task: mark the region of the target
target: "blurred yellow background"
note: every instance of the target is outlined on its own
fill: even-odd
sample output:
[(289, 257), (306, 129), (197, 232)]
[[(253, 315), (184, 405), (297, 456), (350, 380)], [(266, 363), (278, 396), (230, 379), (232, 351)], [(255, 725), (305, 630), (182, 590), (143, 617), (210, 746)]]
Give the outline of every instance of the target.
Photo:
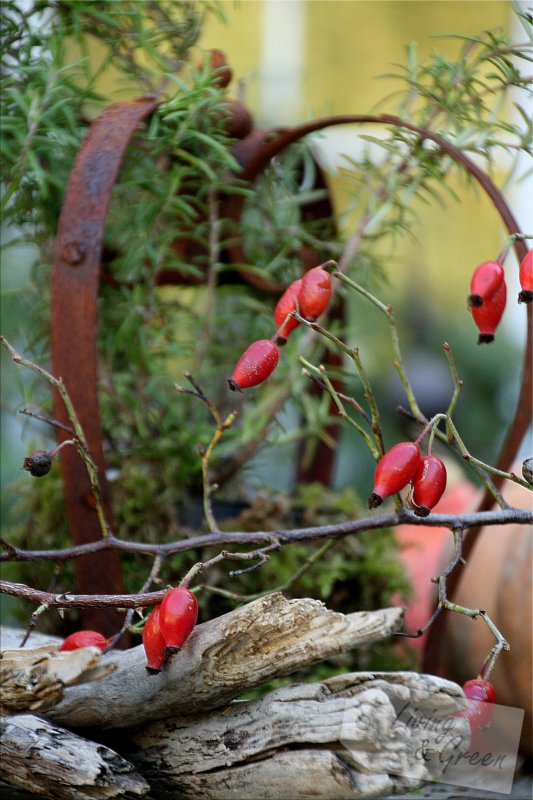
[[(253, 113), (258, 126), (296, 124), (315, 117), (347, 113), (379, 113), (381, 100), (404, 86), (386, 73), (398, 72), (398, 64), (406, 65), (406, 47), (416, 41), (418, 60), (425, 60), (435, 49), (453, 58), (464, 42), (445, 35), (476, 36), (485, 30), (500, 27), (510, 29), (514, 25), (512, 7), (509, 2), (448, 2), (389, 0), (249, 0), (221, 3), (226, 23), (210, 15), (199, 45), (223, 49), (235, 73), (230, 92), (241, 95)], [(452, 316), (457, 312), (457, 296), (466, 296), (471, 269), (483, 260), (496, 258), (505, 237), (495, 211), (482, 193), (462, 183), (453, 186), (461, 198), (461, 204), (446, 200), (446, 208), (416, 203), (421, 222), (414, 232), (418, 241), (403, 238), (394, 254), (394, 271), (390, 276), (395, 291), (408, 291), (411, 276), (417, 275), (417, 282), (431, 286), (433, 297), (448, 306)], [(338, 153), (358, 154), (358, 133), (377, 135), (376, 126), (330, 129), (323, 139), (327, 160), (338, 163)], [(343, 199), (338, 179), (331, 177), (337, 208)], [(463, 302), (459, 313), (464, 314)]]

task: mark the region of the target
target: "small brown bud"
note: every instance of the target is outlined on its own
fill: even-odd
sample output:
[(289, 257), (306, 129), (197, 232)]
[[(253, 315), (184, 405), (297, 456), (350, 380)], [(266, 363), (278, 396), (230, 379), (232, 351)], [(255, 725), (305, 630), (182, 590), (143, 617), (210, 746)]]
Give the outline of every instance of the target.
[(46, 475), (50, 471), (52, 464), (52, 459), (50, 455), (47, 451), (33, 451), (30, 455), (24, 459), (23, 468), (27, 471), (34, 477), (41, 477)]
[(524, 479), (529, 485), (533, 486), (533, 457), (529, 457), (523, 461), (522, 466), (522, 475)]
[(219, 49), (211, 49), (208, 54), (210, 61), (211, 67), (216, 76), (216, 83), (223, 88), (227, 87), (231, 81), (233, 76), (233, 72), (231, 68), (228, 64), (224, 53)]

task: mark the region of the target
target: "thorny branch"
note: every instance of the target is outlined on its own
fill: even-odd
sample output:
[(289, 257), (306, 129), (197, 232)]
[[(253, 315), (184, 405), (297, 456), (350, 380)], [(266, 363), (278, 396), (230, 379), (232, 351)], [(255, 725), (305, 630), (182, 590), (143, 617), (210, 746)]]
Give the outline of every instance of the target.
[(486, 680), (490, 674), (498, 656), (502, 650), (509, 650), (510, 646), (493, 621), (484, 609), (470, 609), (450, 601), (447, 596), (446, 581), (459, 564), (465, 564), (462, 556), (463, 536), (463, 529), (459, 526), (453, 530), (454, 544), (454, 553), (452, 559), (440, 575), (432, 578), (432, 582), (438, 584), (438, 604), (430, 618), (425, 624), (414, 633), (400, 632), (395, 635), (413, 638), (419, 638), (428, 630), (443, 610), (447, 610), (465, 615), (473, 620), (479, 617), (483, 620), (497, 641), (491, 649), (480, 671), (480, 676)]
[[(164, 544), (152, 544), (121, 540), (111, 535), (103, 540), (56, 550), (22, 550), (0, 539), (0, 543), (8, 551), (0, 554), (0, 561), (30, 561), (35, 560), (64, 561), (93, 552), (111, 549), (150, 556), (160, 555), (165, 558), (173, 554), (210, 546), (231, 545), (271, 545), (274, 541), (280, 545), (340, 539), (367, 531), (395, 527), (400, 524), (467, 529), (478, 526), (494, 526), (514, 523), (523, 524), (533, 524), (533, 512), (516, 509), (507, 509), (459, 515), (435, 514), (422, 518), (403, 508), (400, 512), (381, 514), (334, 524), (278, 531), (230, 532), (209, 533)], [(143, 607), (160, 602), (166, 590), (147, 594), (103, 596), (65, 594), (61, 595), (35, 590), (21, 584), (0, 581), (0, 592), (56, 607), (80, 607), (101, 606), (122, 608)], [(236, 557), (253, 557), (247, 554)]]
[[(119, 539), (110, 530), (103, 539), (60, 549), (40, 550), (24, 550), (0, 538), (0, 561), (52, 561), (57, 565), (86, 554), (107, 550), (114, 550), (154, 558), (149, 576), (137, 594), (123, 595), (78, 595), (54, 592), (55, 585), (51, 585), (48, 591), (42, 591), (22, 584), (5, 581), (0, 582), (0, 592), (40, 604), (32, 616), (31, 625), (39, 614), (50, 608), (86, 607), (103, 607), (129, 609), (123, 628), (117, 635), (117, 639), (130, 627), (133, 610), (160, 603), (168, 587), (155, 592), (147, 591), (157, 581), (165, 559), (172, 555), (204, 547), (228, 545), (255, 546), (251, 551), (234, 553), (224, 549), (208, 561), (196, 563), (181, 581), (187, 586), (194, 576), (225, 560), (251, 561), (255, 563), (229, 574), (235, 576), (257, 568), (266, 562), (270, 552), (288, 544), (299, 542), (333, 543), (348, 536), (408, 523), (428, 527), (447, 527), (454, 531), (486, 526), (533, 522), (533, 513), (510, 508), (459, 515), (433, 514), (422, 519), (402, 506), (397, 506), (395, 512), (349, 520), (342, 523), (279, 531), (223, 532), (218, 529), (210, 508), (210, 497), (214, 488), (209, 481), (209, 464), (214, 448), (225, 430), (233, 420), (233, 415), (223, 420), (216, 408), (190, 374), (185, 374), (193, 388), (176, 387), (179, 392), (192, 394), (207, 404), (216, 425), (216, 431), (208, 447), (201, 453), (204, 479), (205, 511), (208, 532), (198, 536), (162, 544), (143, 543)], [(92, 469), (92, 462), (75, 412), (66, 396), (75, 443), (88, 471)], [(19, 355), (3, 337), (0, 342), (9, 349), (14, 361), (38, 372), (55, 386), (62, 383), (46, 371)], [(372, 411), (372, 394), (370, 386), (365, 387), (372, 414), (366, 421), (371, 423), (376, 442), (380, 444), (377, 410)], [(366, 377), (356, 354), (327, 332), (320, 329), (320, 333), (332, 338), (351, 356), (363, 381)], [(428, 625), (435, 619), (442, 607), (452, 607), (441, 590), (439, 608)], [(320, 378), (328, 385), (327, 375), (319, 370)], [(53, 424), (53, 420), (33, 415)], [(97, 475), (94, 471), (94, 480), (98, 491)], [(343, 410), (342, 401), (339, 397), (339, 411)], [(493, 659), (486, 668), (492, 669)]]

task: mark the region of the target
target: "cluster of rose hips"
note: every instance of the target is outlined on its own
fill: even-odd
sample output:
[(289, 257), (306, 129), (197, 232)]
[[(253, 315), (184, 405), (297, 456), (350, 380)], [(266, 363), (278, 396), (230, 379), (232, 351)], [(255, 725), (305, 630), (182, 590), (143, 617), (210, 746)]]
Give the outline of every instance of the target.
[(442, 496), (446, 487), (447, 475), (444, 463), (438, 458), (430, 454), (422, 457), (418, 444), (414, 442), (402, 442), (393, 446), (380, 458), (375, 469), (373, 490), (368, 499), (368, 505), (370, 509), (377, 508), (386, 498), (399, 492), (410, 483), (412, 487), (411, 504), (416, 516), (427, 516)]
[[(195, 595), (184, 586), (179, 586), (168, 591), (161, 603), (154, 608), (147, 619), (142, 631), (142, 639), (147, 661), (146, 669), (149, 675), (157, 674), (172, 654), (179, 652), (195, 626), (198, 614), (198, 605)], [(101, 633), (91, 630), (80, 630), (68, 636), (58, 648), (61, 653), (93, 645), (103, 651), (110, 642)]]
[(147, 619), (142, 631), (142, 639), (147, 661), (146, 669), (149, 675), (157, 674), (172, 654), (179, 652), (195, 626), (198, 614), (198, 605), (195, 595), (184, 586), (180, 586), (169, 590), (161, 603), (154, 608)]
[(279, 347), (285, 344), (290, 333), (301, 324), (292, 314), (293, 310), (309, 322), (314, 322), (328, 307), (332, 291), (331, 277), (324, 264), (307, 271), (302, 278), (291, 283), (280, 298), (274, 311), (274, 319), (277, 326), (277, 332), (270, 340), (262, 339), (251, 344), (240, 357), (228, 382), (232, 391), (238, 391), (258, 385), (268, 378), (277, 366), (279, 359)]
[[(503, 267), (497, 261), (487, 261), (479, 265), (474, 272), (471, 281), (468, 302), (474, 320), (480, 332), (478, 343), (491, 343), (494, 339), (494, 333), (500, 322), (506, 305), (507, 293)], [(521, 290), (518, 296), (518, 303), (529, 303), (533, 298), (533, 250), (529, 250), (519, 266), (519, 278)]]

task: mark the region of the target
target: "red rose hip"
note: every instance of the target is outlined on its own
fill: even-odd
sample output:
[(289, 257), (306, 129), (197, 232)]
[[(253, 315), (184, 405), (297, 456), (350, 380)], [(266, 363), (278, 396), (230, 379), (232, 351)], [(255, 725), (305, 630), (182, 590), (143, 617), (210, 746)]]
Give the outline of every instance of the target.
[(160, 672), (165, 659), (165, 651), (166, 643), (161, 631), (159, 622), (160, 604), (154, 608), (146, 621), (142, 631), (142, 640), (147, 661), (146, 670), (148, 674), (154, 675)]
[(494, 261), (487, 261), (479, 265), (472, 276), (470, 287), (469, 305), (472, 307), (479, 307), (497, 291), (504, 279), (504, 271), (502, 266), (498, 263)]
[(228, 381), (230, 388), (234, 391), (240, 391), (243, 389), (252, 387), (261, 383), (268, 378), (278, 364), (279, 358), (279, 351), (276, 345), (272, 341), (263, 339), (255, 342), (249, 346), (239, 359), (231, 377)]
[(327, 309), (331, 297), (332, 287), (330, 274), (319, 266), (307, 271), (302, 278), (302, 283), (298, 297), (298, 302), (301, 316), (310, 322), (315, 320)]
[(417, 516), (427, 516), (432, 508), (436, 505), (442, 496), (446, 487), (447, 477), (446, 469), (444, 463), (439, 459), (432, 455), (428, 455), (421, 458), (417, 467), (413, 481), (413, 491), (412, 498), (414, 506), (414, 511)]
[(456, 715), (468, 719), (472, 733), (475, 734), (481, 729), (488, 727), (491, 721), (493, 711), (492, 706), (495, 702), (496, 698), (494, 687), (490, 681), (478, 678), (466, 682), (463, 686), (463, 691), (469, 702), (468, 707)]
[(297, 279), (289, 285), (278, 301), (274, 311), (274, 317), (277, 328), (277, 345), (283, 345), (292, 331), (300, 325), (299, 321), (293, 317), (289, 316), (292, 311), (297, 310), (297, 300), (302, 284), (302, 279)]
[(518, 298), (519, 303), (529, 303), (533, 298), (533, 249), (530, 249), (520, 264), (519, 273), (519, 278), (521, 289)]
[(503, 281), (496, 291), (489, 298), (485, 299), (481, 306), (472, 306), (471, 311), (474, 320), (480, 332), (478, 340), (478, 344), (489, 343), (494, 340), (494, 334), (499, 324), (505, 308), (506, 302), (506, 285)]
[(159, 625), (161, 633), (165, 641), (165, 656), (179, 651), (195, 626), (198, 614), (198, 605), (195, 595), (184, 587), (177, 587), (168, 592), (160, 605), (159, 618)]
[(59, 651), (69, 651), (89, 646), (93, 646), (103, 650), (107, 645), (107, 639), (99, 632), (91, 630), (80, 630), (66, 637), (65, 639), (59, 647)]
[(417, 469), (420, 458), (420, 452), (417, 444), (413, 442), (403, 442), (395, 445), (386, 452), (378, 462), (375, 470), (373, 491), (368, 500), (368, 505), (370, 509), (378, 507), (388, 497), (398, 492), (411, 482)]

